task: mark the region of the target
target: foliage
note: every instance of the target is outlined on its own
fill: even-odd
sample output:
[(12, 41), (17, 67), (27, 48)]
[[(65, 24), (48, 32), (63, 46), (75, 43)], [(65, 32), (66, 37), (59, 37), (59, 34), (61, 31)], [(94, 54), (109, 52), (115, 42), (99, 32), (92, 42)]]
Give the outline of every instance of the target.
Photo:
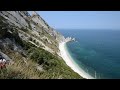
[(26, 28), (24, 28), (22, 26), (21, 30), (25, 32), (28, 32), (27, 26)]
[[(8, 38), (15, 41), (15, 43), (22, 47), (22, 49), (26, 52), (23, 52), (27, 54), (27, 56), (23, 58), (22, 54), (18, 52), (16, 52), (12, 49), (9, 49), (14, 47), (10, 46), (4, 53), (8, 53), (6, 54), (10, 56), (9, 57), (14, 61), (14, 64), (12, 64), (8, 65), (6, 69), (0, 70), (0, 78), (3, 79), (29, 79), (33, 78), (38, 79), (42, 78), (43, 79), (54, 79), (61, 78), (66, 79), (64, 78), (70, 79), (81, 78), (78, 74), (74, 72), (71, 68), (67, 66), (65, 62), (61, 59), (56, 56), (58, 55), (54, 55), (49, 52), (44, 50), (44, 49), (36, 47), (36, 46), (31, 43), (27, 41), (22, 40), (19, 36), (18, 30), (16, 29), (10, 28), (9, 29), (8, 24), (2, 22), (3, 18), (1, 16), (0, 18), (0, 39), (9, 37)], [(48, 33), (43, 30), (44, 35), (48, 37), (51, 41), (54, 40)], [(44, 71), (41, 71), (36, 68), (36, 65), (39, 65), (37, 64), (41, 65)], [(39, 43), (31, 38), (28, 40), (32, 41), (38, 45)], [(25, 32), (28, 30), (21, 29)], [(11, 34), (9, 31), (9, 30), (13, 32)], [(27, 64), (23, 61), (25, 60), (27, 63)], [(11, 52), (8, 51), (12, 50), (11, 51)]]
[[(28, 50), (28, 54), (30, 55), (30, 59), (31, 59), (39, 64), (43, 66), (44, 69), (48, 72), (49, 72), (49, 76), (50, 74), (49, 78), (55, 78), (59, 76), (62, 76), (62, 78), (82, 78), (80, 76), (68, 67), (62, 59), (60, 59), (56, 56), (55, 56), (52, 54), (40, 48), (32, 48)], [(52, 77), (53, 73), (57, 75), (53, 77), (53, 75)]]
[(32, 37), (30, 37), (29, 40), (32, 41), (33, 41)]

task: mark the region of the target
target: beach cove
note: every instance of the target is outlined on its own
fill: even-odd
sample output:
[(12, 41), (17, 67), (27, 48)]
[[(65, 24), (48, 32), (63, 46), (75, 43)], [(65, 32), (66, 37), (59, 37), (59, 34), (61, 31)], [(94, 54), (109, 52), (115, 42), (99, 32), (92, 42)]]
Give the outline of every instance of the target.
[(68, 66), (82, 77), (86, 79), (94, 79), (92, 76), (87, 73), (81, 68), (80, 68), (74, 60), (70, 55), (66, 47), (66, 45), (67, 41), (65, 41), (60, 43), (59, 44), (59, 48), (61, 56)]

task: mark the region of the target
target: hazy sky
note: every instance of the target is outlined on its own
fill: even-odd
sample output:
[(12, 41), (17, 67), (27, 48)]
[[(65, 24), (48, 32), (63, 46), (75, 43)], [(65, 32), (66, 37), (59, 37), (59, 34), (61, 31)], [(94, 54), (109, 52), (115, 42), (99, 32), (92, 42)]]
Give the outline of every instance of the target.
[(54, 28), (59, 29), (57, 28), (70, 29), (120, 29), (120, 11), (37, 11), (40, 15), (48, 24)]

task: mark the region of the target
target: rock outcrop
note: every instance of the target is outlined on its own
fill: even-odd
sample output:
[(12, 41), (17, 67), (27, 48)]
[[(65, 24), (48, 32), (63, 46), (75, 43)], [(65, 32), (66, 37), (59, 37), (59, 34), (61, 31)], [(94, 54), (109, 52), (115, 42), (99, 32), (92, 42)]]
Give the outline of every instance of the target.
[(45, 79), (72, 78), (81, 78), (78, 74), (74, 72), (71, 68), (67, 66), (60, 55), (59, 46), (59, 44), (60, 42), (65, 40), (64, 36), (63, 36), (53, 28), (48, 25), (42, 18), (42, 17), (35, 12), (33, 10), (33, 14), (31, 15), (26, 11), (0, 11), (0, 56), (6, 60), (10, 61), (10, 62), (5, 69), (1, 68), (0, 73), (0, 79)]
[(56, 52), (58, 55), (59, 51), (58, 46), (59, 42), (64, 40), (64, 36), (63, 36), (55, 30), (48, 25), (42, 18), (40, 15), (39, 15), (34, 11), (33, 11), (31, 16), (27, 11), (0, 11), (0, 16), (2, 19), (2, 23), (7, 24), (7, 27), (0, 26), (2, 27), (1, 29), (7, 28), (5, 29), (9, 30), (7, 32), (13, 33), (13, 28), (16, 31), (21, 39), (31, 43), (48, 51), (51, 53), (55, 54)]

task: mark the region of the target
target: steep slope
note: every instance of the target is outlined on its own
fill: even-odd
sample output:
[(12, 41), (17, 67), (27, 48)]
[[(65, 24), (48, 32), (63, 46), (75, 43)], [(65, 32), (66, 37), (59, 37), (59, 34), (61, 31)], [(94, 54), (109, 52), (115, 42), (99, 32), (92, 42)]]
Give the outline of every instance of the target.
[(6, 55), (10, 58), (11, 63), (8, 65), (7, 70), (1, 70), (0, 73), (0, 78), (80, 78), (80, 76), (70, 69), (65, 63), (60, 56), (59, 51), (59, 42), (63, 41), (64, 40), (64, 36), (57, 32), (52, 28), (35, 12), (31, 15), (26, 11), (0, 11), (0, 51)]
[[(39, 47), (41, 46), (44, 49), (52, 53), (57, 53), (59, 52), (58, 45), (59, 41), (63, 39), (64, 39), (64, 37), (49, 26), (40, 16), (36, 13), (31, 16), (27, 12), (23, 11), (2, 11), (1, 10), (0, 15), (6, 19), (7, 20), (4, 20), (5, 23), (9, 23), (9, 27), (13, 26), (11, 27), (18, 29), (18, 33), (20, 37), (21, 38), (27, 41), (29, 41)], [(32, 40), (34, 41), (31, 41)]]

